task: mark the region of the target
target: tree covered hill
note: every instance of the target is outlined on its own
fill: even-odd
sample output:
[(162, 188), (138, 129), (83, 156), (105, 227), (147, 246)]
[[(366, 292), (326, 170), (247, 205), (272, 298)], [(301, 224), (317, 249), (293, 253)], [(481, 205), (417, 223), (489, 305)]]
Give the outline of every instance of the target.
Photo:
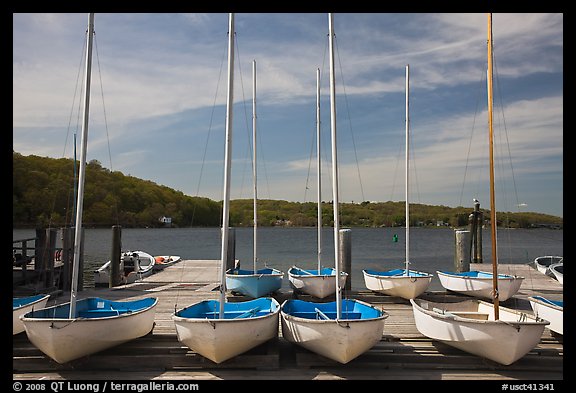
[[(160, 227), (165, 225), (159, 218), (170, 217), (174, 226), (180, 227), (201, 226), (220, 226), (222, 202), (200, 197), (192, 197), (168, 187), (106, 169), (97, 160), (91, 160), (86, 167), (85, 195), (83, 208), (84, 214), (83, 222), (86, 226), (103, 227), (118, 225), (125, 227)], [(56, 159), (31, 155), (25, 156), (13, 151), (13, 228), (70, 225), (73, 219), (74, 189), (74, 163), (72, 159)], [(340, 209), (342, 226), (353, 227), (404, 226), (405, 208), (403, 201), (395, 202), (380, 202), (342, 203)], [(316, 226), (317, 207), (315, 202), (293, 202), (278, 200), (258, 200), (258, 226)], [(434, 226), (438, 225), (465, 226), (473, 207), (456, 207), (410, 204), (410, 225)], [(563, 218), (537, 213), (526, 212), (516, 213), (499, 213), (499, 225), (527, 228), (541, 224), (563, 225)], [(253, 212), (253, 199), (231, 200), (230, 226), (252, 226)], [(330, 226), (333, 222), (332, 202), (324, 202), (322, 210), (323, 225)], [(484, 218), (489, 219), (489, 212), (484, 209)]]

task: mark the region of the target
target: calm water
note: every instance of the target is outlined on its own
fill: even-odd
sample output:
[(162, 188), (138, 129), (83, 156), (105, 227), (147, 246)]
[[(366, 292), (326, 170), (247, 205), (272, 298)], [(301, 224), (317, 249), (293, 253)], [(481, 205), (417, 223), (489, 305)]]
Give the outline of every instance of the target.
[[(122, 229), (122, 250), (133, 250), (140, 249), (154, 255), (179, 255), (184, 259), (220, 259), (220, 228), (165, 228), (161, 229)], [(404, 267), (405, 255), (405, 228), (352, 228), (352, 289), (365, 289), (362, 270), (368, 268), (382, 270)], [(293, 264), (305, 268), (317, 268), (317, 228), (273, 228), (258, 228), (258, 248), (259, 267), (266, 265), (286, 272)], [(528, 230), (516, 229), (512, 230), (498, 229), (499, 260), (501, 264), (531, 263), (539, 255), (563, 255), (563, 230), (535, 229)], [(453, 228), (410, 228), (410, 254), (411, 268), (432, 273), (438, 270), (450, 270), (454, 268), (455, 238)], [(93, 271), (111, 258), (112, 229), (85, 229), (85, 287), (93, 286)], [(236, 244), (236, 257), (244, 268), (252, 268), (253, 242), (253, 228), (235, 228)], [(323, 228), (323, 266), (334, 266), (333, 228)], [(487, 228), (483, 234), (483, 256), (486, 269), (490, 270), (491, 252), (490, 232)], [(34, 237), (34, 230), (13, 230), (13, 240)], [(432, 282), (430, 290), (442, 290), (437, 276)], [(289, 288), (288, 278), (285, 274), (283, 286)], [(392, 241), (395, 234), (399, 237), (397, 242)]]

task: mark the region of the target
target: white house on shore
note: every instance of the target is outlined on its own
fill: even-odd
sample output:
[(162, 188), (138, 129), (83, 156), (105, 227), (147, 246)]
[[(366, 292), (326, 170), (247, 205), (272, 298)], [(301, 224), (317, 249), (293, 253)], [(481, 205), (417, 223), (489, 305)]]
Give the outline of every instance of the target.
[(165, 225), (163, 226), (170, 227), (171, 227), (172, 223), (172, 221), (171, 217), (169, 217), (163, 216), (159, 218), (159, 221)]

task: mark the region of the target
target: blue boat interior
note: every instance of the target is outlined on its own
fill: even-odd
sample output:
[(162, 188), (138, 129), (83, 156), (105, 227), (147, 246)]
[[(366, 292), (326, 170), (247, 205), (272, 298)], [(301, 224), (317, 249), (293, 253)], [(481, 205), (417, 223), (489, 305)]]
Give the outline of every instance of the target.
[[(271, 298), (261, 298), (244, 302), (228, 302), (224, 304), (224, 319), (241, 319), (254, 318), (268, 315), (275, 312), (279, 309), (279, 305)], [(219, 311), (220, 302), (216, 300), (207, 300), (185, 308), (177, 312), (176, 316), (185, 318), (206, 319), (219, 319)]]
[(553, 305), (558, 306), (563, 308), (563, 301), (557, 301), (548, 299), (541, 296), (533, 296), (534, 298), (546, 303)]
[(257, 269), (256, 271), (252, 270), (242, 269), (231, 269), (228, 273), (228, 274), (235, 275), (250, 275), (271, 274), (280, 274), (279, 270), (268, 268), (265, 268), (261, 269)]
[(35, 295), (27, 297), (13, 298), (13, 309), (24, 306), (33, 302), (37, 301), (46, 296), (45, 294), (38, 294), (40, 295)]
[[(443, 271), (440, 273), (443, 273), (449, 275), (464, 277), (475, 278), (492, 278), (494, 274), (487, 272), (476, 271), (460, 272), (455, 272)], [(498, 274), (498, 278), (509, 278), (513, 277), (513, 276), (505, 274)]]
[[(81, 318), (99, 318), (122, 315), (139, 311), (151, 307), (157, 302), (157, 298), (148, 298), (131, 301), (115, 301), (99, 298), (88, 298), (76, 301), (76, 317)], [(59, 305), (25, 313), (25, 317), (30, 318), (63, 319), (69, 319), (70, 302)]]
[(318, 269), (303, 269), (295, 267), (290, 268), (290, 273), (294, 275), (308, 276), (312, 275), (317, 276), (317, 275), (326, 276), (335, 276), (335, 269), (333, 268), (321, 268), (319, 273)]
[[(406, 269), (396, 269), (385, 271), (379, 271), (368, 269), (363, 270), (370, 275), (386, 277), (402, 276), (405, 275)], [(419, 277), (427, 277), (430, 275), (424, 273), (412, 270), (408, 270), (408, 276)]]
[[(283, 307), (283, 311), (287, 314), (296, 317), (315, 320), (335, 320), (337, 311), (336, 308), (336, 302), (318, 303), (299, 300), (288, 300)], [(353, 320), (377, 318), (382, 315), (382, 311), (371, 306), (350, 299), (346, 299), (341, 301), (341, 320)]]

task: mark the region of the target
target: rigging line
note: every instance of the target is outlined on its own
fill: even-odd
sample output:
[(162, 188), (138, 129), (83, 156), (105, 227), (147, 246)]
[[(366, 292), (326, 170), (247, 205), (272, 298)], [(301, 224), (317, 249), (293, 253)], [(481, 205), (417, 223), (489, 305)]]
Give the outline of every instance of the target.
[[(419, 187), (418, 172), (416, 166), (416, 150), (415, 146), (412, 126), (413, 120), (412, 119), (412, 114), (408, 125), (409, 129), (410, 146), (412, 146), (409, 152), (411, 155), (409, 159), (411, 163), (410, 167), (414, 175), (414, 179), (413, 181), (415, 185), (418, 203), (422, 203), (421, 198)], [(413, 100), (410, 104), (413, 109)], [(410, 201), (406, 201), (407, 203)]]
[[(210, 136), (212, 132), (212, 128), (218, 93), (219, 88), (222, 74), (223, 66), (226, 56), (227, 50), (227, 46), (225, 44), (221, 59), (219, 72), (215, 91), (212, 108), (210, 115), (209, 125), (203, 152), (201, 165), (199, 177), (195, 196), (198, 197), (200, 189), (206, 158), (209, 142)], [(190, 225), (193, 226), (195, 217), (196, 210), (198, 205), (195, 200), (192, 213), (191, 221)]]
[[(266, 184), (268, 195), (268, 199), (271, 199), (270, 187), (268, 173), (266, 164), (266, 160), (264, 156), (264, 149), (262, 149), (263, 144), (261, 134), (262, 136), (262, 132), (258, 132), (257, 136), (258, 140), (259, 142), (260, 140), (259, 146), (261, 146), (258, 150), (258, 152), (261, 158), (259, 161), (261, 164), (263, 168), (264, 176), (266, 180)], [(256, 120), (258, 124), (258, 116)]]
[[(459, 205), (463, 205), (463, 194), (465, 186), (467, 174), (469, 166), (469, 161), (473, 144), (473, 137), (475, 128), (476, 118), (478, 114), (483, 88), (485, 84), (483, 81), (486, 73), (482, 70), (478, 88), (476, 96), (477, 98), (476, 103), (470, 135), (467, 154), (466, 157), (466, 162), (464, 168), (464, 173), (461, 190), (460, 194)], [(474, 192), (473, 190), (472, 195), (478, 195), (478, 191)]]
[(396, 184), (397, 175), (398, 173), (398, 169), (401, 159), (401, 155), (404, 150), (404, 147), (399, 142), (397, 145), (396, 166), (393, 173), (393, 181), (391, 189), (389, 201), (393, 201)]
[(306, 203), (307, 201), (307, 192), (309, 188), (309, 183), (311, 168), (311, 164), (312, 162), (314, 149), (317, 143), (316, 132), (315, 128), (312, 137), (310, 152), (309, 156), (308, 169), (305, 186), (304, 198), (303, 202)]
[(246, 100), (245, 95), (242, 70), (240, 56), (237, 34), (235, 32), (235, 39), (236, 53), (237, 61), (236, 61), (239, 71), (240, 80), (243, 106), (244, 110), (244, 117), (246, 126), (245, 130), (247, 135), (247, 148), (248, 152), (247, 154), (250, 158), (244, 160), (244, 166), (242, 171), (242, 175), (240, 189), (240, 194), (239, 198), (242, 199), (245, 178), (246, 168), (247, 162), (251, 163), (251, 168), (253, 171), (254, 165), (252, 158), (252, 141), (250, 133), (249, 120), (248, 122), (247, 104)]
[[(504, 207), (500, 210), (507, 213), (500, 213), (504, 215), (505, 227), (510, 227), (510, 215), (508, 214), (509, 208), (508, 195), (506, 186), (504, 166), (504, 155), (502, 151), (505, 145), (508, 149), (508, 155), (516, 200), (516, 204), (519, 210), (519, 203), (513, 169), (510, 148), (503, 109), (502, 97), (496, 64), (494, 45), (492, 43), (493, 47), (492, 51), (493, 63), (495, 69), (496, 85), (498, 89), (499, 95), (500, 109), (502, 117), (504, 133), (498, 133), (499, 142), (495, 147), (499, 150), (497, 155), (500, 159), (497, 160), (499, 172), (503, 175), (499, 177), (499, 181), (502, 198), (504, 199)], [(509, 258), (511, 259), (512, 250), (511, 231), (505, 231), (508, 238), (508, 245), (507, 249), (509, 254)], [(503, 136), (506, 140), (505, 142), (502, 140)]]
[[(94, 32), (94, 44), (96, 55), (96, 60), (98, 72), (103, 112), (105, 129), (106, 133), (108, 153), (110, 166), (110, 172), (113, 173), (112, 157), (111, 153), (110, 144), (110, 139), (108, 129), (108, 124), (107, 119), (102, 80), (101, 68), (99, 58), (98, 44), (96, 39), (96, 35)], [(118, 200), (118, 188), (119, 184), (116, 182), (112, 182), (113, 191), (114, 197), (114, 207), (116, 219), (116, 225), (120, 225), (119, 217)]]
[[(62, 158), (64, 158), (66, 154), (66, 150), (70, 133), (71, 124), (74, 112), (74, 110), (79, 85), (81, 90), (83, 89), (80, 79), (82, 75), (81, 71), (84, 58), (86, 41), (85, 37), (83, 37), (82, 52), (81, 51), (76, 81), (69, 118), (63, 152), (62, 153)], [(70, 216), (71, 226), (74, 226), (75, 214), (76, 174), (75, 171), (73, 177), (72, 202), (73, 208)], [(67, 192), (66, 212), (64, 226), (69, 221), (68, 217), (69, 211), (68, 207), (70, 203), (70, 193)], [(76, 130), (80, 122), (80, 111), (81, 103), (78, 99), (78, 107), (76, 119)], [(74, 168), (76, 164), (73, 156), (72, 160)], [(54, 206), (56, 202), (56, 197), (55, 195)], [(74, 147), (76, 142), (74, 137)], [(58, 173), (57, 177), (59, 177)]]
[(506, 145), (508, 149), (508, 154), (511, 173), (512, 180), (516, 201), (516, 206), (520, 212), (520, 204), (518, 196), (513, 166), (512, 161), (512, 155), (510, 149), (510, 143), (508, 139), (508, 134), (505, 116), (504, 112), (504, 108), (501, 89), (501, 85), (499, 81), (499, 73), (498, 75), (495, 53), (493, 54), (494, 60), (493, 60), (496, 70), (495, 74), (496, 78), (496, 86), (497, 86), (500, 105), (501, 116), (503, 124), (504, 134), (506, 138)]
[[(80, 57), (80, 63), (79, 63), (75, 89), (72, 102), (64, 146), (62, 154), (62, 158), (65, 157), (68, 140), (70, 132), (70, 127), (73, 115), (74, 108), (76, 100), (76, 95), (79, 84), (81, 87), (81, 93), (83, 88), (80, 82), (82, 66), (84, 58), (86, 41), (84, 34), (83, 36), (82, 51)], [(56, 186), (53, 194), (52, 207), (51, 212), (48, 218), (48, 228), (52, 227), (53, 214), (56, 209), (57, 200), (59, 188), (58, 185), (58, 180), (62, 173), (63, 168), (60, 168), (57, 173), (55, 182)], [(67, 198), (65, 209), (64, 225), (68, 222), (68, 215), (69, 211), (68, 206), (70, 202), (70, 193), (66, 192)], [(72, 199), (74, 204), (75, 198), (75, 186), (76, 180), (73, 175), (73, 192)], [(76, 128), (78, 128), (81, 110), (78, 108), (77, 117), (77, 121)], [(73, 221), (75, 218), (75, 211), (73, 211), (71, 217)], [(81, 100), (78, 100), (78, 107), (81, 108)], [(74, 166), (75, 164), (74, 159), (72, 159)], [(75, 206), (73, 205), (73, 210), (75, 210)], [(85, 33), (86, 35), (88, 30), (87, 29)]]
[(340, 55), (339, 54), (338, 45), (336, 41), (336, 36), (334, 36), (334, 40), (336, 45), (336, 51), (338, 55), (338, 61), (340, 66), (340, 70), (342, 82), (342, 85), (344, 96), (345, 105), (347, 110), (350, 129), (352, 140), (354, 153), (358, 175), (360, 185), (360, 189), (362, 197), (362, 201), (366, 201), (364, 194), (363, 186), (360, 171), (355, 140), (354, 135), (350, 113), (349, 105), (346, 92), (346, 87), (344, 79), (343, 70), (341, 63)]

